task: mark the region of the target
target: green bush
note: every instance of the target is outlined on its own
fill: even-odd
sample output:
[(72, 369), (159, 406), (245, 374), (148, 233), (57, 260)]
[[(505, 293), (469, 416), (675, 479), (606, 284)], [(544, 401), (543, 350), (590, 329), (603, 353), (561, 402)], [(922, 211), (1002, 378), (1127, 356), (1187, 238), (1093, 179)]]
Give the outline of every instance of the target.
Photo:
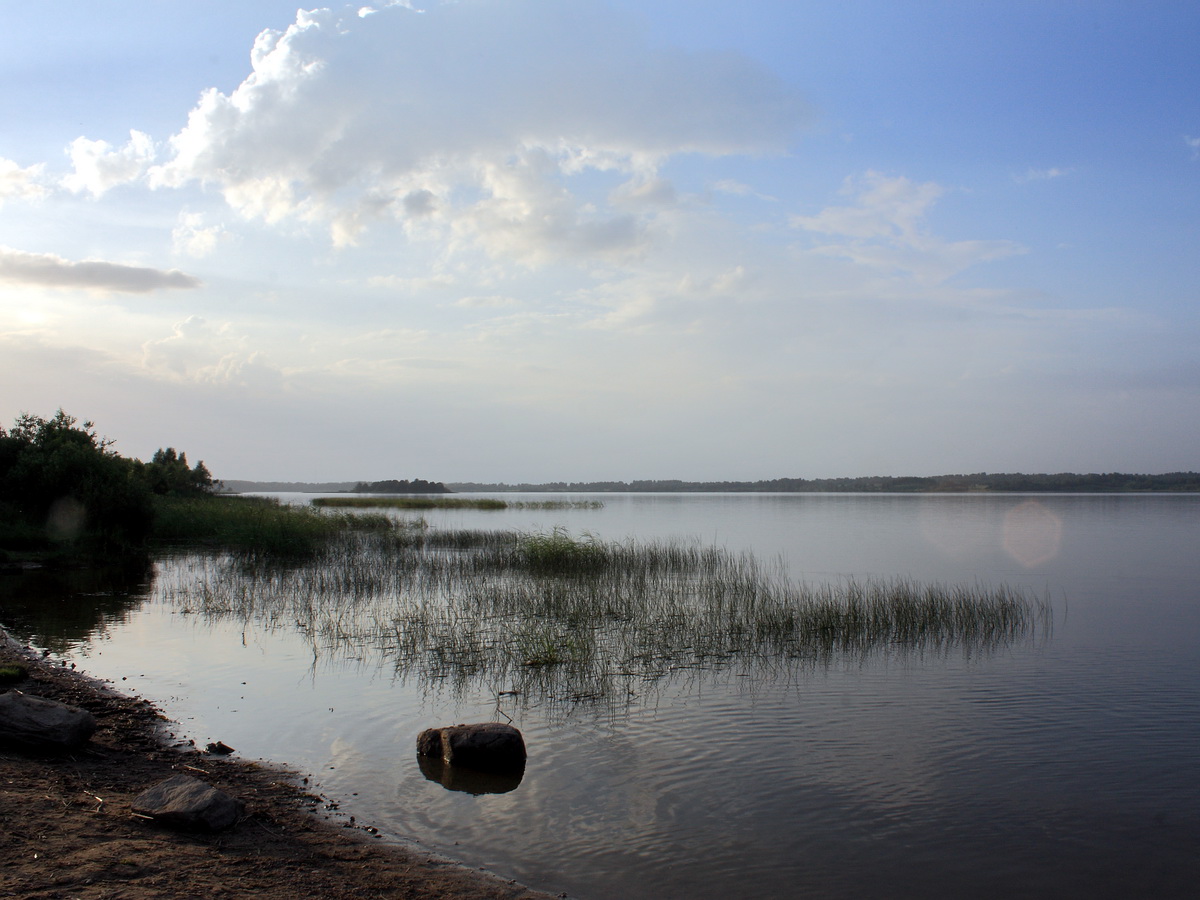
[(125, 459), (110, 449), (109, 442), (98, 438), (90, 421), (77, 426), (77, 420), (60, 410), (50, 420), (23, 413), (8, 432), (0, 427), (0, 505), (6, 513), (0, 537), (8, 547), (35, 549), (60, 549), (67, 547), (88, 551), (114, 552), (140, 545), (148, 534), (153, 513), (149, 491), (136, 460)]

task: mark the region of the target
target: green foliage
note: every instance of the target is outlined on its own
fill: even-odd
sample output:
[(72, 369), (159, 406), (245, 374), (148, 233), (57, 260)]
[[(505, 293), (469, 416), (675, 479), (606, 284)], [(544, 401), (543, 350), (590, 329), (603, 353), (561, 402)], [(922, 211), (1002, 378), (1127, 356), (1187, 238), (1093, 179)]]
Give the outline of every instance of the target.
[(466, 508), (484, 510), (498, 510), (507, 508), (508, 504), (502, 500), (487, 498), (480, 499), (435, 497), (340, 497), (316, 498), (311, 501), (312, 505), (319, 507), (354, 508), (388, 508), (408, 510), (415, 509), (459, 509)]
[(310, 507), (286, 505), (273, 498), (229, 496), (168, 497), (156, 497), (152, 539), (158, 543), (181, 544), (208, 544), (262, 557), (303, 558), (313, 554), (335, 536), (350, 530), (391, 530), (395, 524), (383, 515), (324, 514)]
[(9, 431), (0, 430), (0, 522), (0, 544), (23, 550), (79, 549), (100, 552), (121, 551), (140, 544), (148, 532), (152, 515), (149, 490), (143, 482), (138, 461), (125, 459), (109, 448), (111, 443), (98, 437), (90, 421), (78, 425), (76, 419), (60, 410), (50, 419), (22, 413)]
[(152, 492), (160, 496), (193, 497), (211, 493), (215, 486), (214, 480), (202, 461), (198, 462), (194, 468), (189, 468), (186, 453), (177, 453), (173, 447), (156, 450), (150, 462), (142, 465), (142, 475)]
[(518, 558), (523, 568), (531, 572), (544, 575), (581, 575), (594, 573), (608, 566), (613, 556), (604, 545), (589, 535), (579, 538), (573, 537), (563, 529), (557, 527), (553, 532), (527, 535), (520, 541)]
[(1011, 492), (1065, 492), (1088, 493), (1137, 492), (1200, 492), (1200, 473), (1131, 474), (1114, 472), (1080, 474), (1072, 473), (1040, 474), (998, 473), (955, 474), (932, 476), (874, 476), (818, 479), (782, 478), (749, 482), (687, 482), (679, 480), (640, 480), (630, 481), (518, 484), (451, 483), (450, 488), (457, 491), (588, 492), (701, 492), (744, 493), (759, 492), (782, 493), (831, 492), (848, 493)]
[(411, 481), (394, 479), (372, 482), (358, 482), (352, 490), (357, 493), (450, 493), (445, 485), (439, 482), (430, 482), (419, 478)]
[(157, 450), (149, 464), (120, 456), (106, 439), (99, 438), (91, 421), (79, 422), (60, 409), (49, 419), (23, 412), (8, 431), (0, 427), (0, 553), (112, 555), (140, 551), (151, 534), (155, 512), (154, 498), (196, 498), (210, 493), (215, 484), (203, 461), (190, 468), (185, 454), (170, 448)]

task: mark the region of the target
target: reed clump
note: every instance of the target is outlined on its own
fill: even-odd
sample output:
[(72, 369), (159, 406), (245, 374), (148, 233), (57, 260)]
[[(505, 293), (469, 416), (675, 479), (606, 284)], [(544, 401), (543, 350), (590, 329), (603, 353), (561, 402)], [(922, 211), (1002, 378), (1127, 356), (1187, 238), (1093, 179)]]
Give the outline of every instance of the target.
[(493, 498), (466, 498), (437, 496), (369, 497), (317, 497), (311, 501), (314, 506), (357, 509), (370, 508), (379, 508), (403, 510), (466, 509), (490, 511), (510, 509), (533, 510), (603, 509), (603, 502), (594, 500), (582, 501), (549, 500), (545, 501), (509, 501)]
[(267, 559), (288, 559), (314, 556), (340, 534), (349, 530), (387, 532), (396, 528), (396, 523), (382, 515), (357, 515), (345, 513), (325, 513), (308, 507), (282, 504), (275, 498), (210, 495), (190, 498), (165, 497), (155, 498), (155, 512), (151, 538), (155, 543), (173, 545), (212, 545)]
[(610, 698), (631, 677), (654, 680), (681, 669), (729, 667), (767, 668), (800, 660), (827, 662), (839, 655), (864, 655), (883, 650), (988, 652), (1033, 636), (1049, 619), (1049, 605), (1007, 587), (922, 584), (907, 579), (851, 581), (809, 586), (748, 555), (682, 542), (609, 542), (556, 530), (545, 534), (412, 528), (386, 531), (342, 531), (311, 560), (285, 567), (260, 559), (250, 565), (236, 554), (190, 558), (159, 574), (155, 590), (204, 614), (299, 626), (318, 651), (378, 652), (403, 673), (431, 680), (576, 698)]

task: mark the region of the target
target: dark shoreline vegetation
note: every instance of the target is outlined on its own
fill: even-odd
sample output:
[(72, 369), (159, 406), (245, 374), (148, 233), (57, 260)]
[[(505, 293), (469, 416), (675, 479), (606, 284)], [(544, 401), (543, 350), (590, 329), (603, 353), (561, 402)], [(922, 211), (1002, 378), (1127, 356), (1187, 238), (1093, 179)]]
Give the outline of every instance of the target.
[(377, 508), (405, 510), (458, 509), (493, 510), (503, 510), (507, 509), (532, 510), (603, 509), (604, 503), (596, 500), (571, 501), (567, 500), (533, 501), (509, 501), (492, 498), (420, 497), (326, 497), (312, 499), (311, 505), (323, 508), (350, 508), (354, 509)]
[(605, 492), (628, 493), (658, 492), (751, 493), (979, 493), (1070, 492), (1093, 493), (1134, 492), (1200, 492), (1200, 473), (1131, 474), (1114, 472), (1081, 474), (1071, 473), (1044, 474), (980, 473), (964, 475), (912, 476), (870, 476), (846, 478), (783, 478), (753, 481), (692, 482), (679, 480), (655, 480), (529, 483), (512, 484), (502, 483), (452, 482), (447, 487), (457, 492), (575, 492), (586, 493)]

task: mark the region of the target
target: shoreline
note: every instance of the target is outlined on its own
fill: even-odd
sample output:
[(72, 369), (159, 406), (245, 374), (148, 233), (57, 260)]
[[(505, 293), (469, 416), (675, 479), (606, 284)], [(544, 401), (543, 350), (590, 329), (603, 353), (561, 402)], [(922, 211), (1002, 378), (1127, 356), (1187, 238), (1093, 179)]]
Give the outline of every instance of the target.
[[(411, 847), (378, 839), (349, 822), (337, 824), (319, 815), (322, 799), (305, 791), (286, 766), (219, 756), (171, 745), (165, 715), (149, 701), (126, 696), (105, 682), (44, 658), (0, 629), (0, 665), (17, 664), (27, 669), (28, 678), (2, 687), (84, 708), (96, 717), (98, 729), (89, 742), (70, 755), (33, 756), (0, 747), (0, 895), (41, 900), (153, 900), (186, 897), (225, 898), (321, 898), (417, 897), (450, 900), (547, 900), (555, 896)], [(246, 814), (230, 829), (213, 834), (168, 831), (131, 815), (132, 800), (143, 790), (179, 772), (194, 775), (246, 802)]]

